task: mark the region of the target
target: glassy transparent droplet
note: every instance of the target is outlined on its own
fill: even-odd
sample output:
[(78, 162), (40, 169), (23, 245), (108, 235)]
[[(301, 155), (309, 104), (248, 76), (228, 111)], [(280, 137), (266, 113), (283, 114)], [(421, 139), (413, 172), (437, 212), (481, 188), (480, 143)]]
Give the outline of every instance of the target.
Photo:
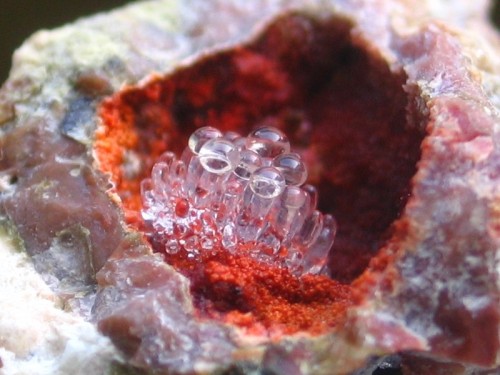
[(303, 190), (296, 186), (287, 186), (284, 191), (279, 201), (277, 201), (277, 209), (275, 209), (276, 215), (275, 213), (274, 224), (283, 237), (283, 241), (286, 242), (291, 238), (302, 225), (304, 219), (301, 214), (300, 210), (304, 205), (307, 200), (307, 195)]
[(328, 255), (333, 245), (337, 229), (337, 225), (336, 221), (332, 215), (326, 214), (328, 215), (324, 215), (322, 229), (315, 241), (310, 245), (304, 258), (303, 265), (305, 273), (318, 274), (322, 271), (328, 259)]
[(261, 248), (265, 248), (264, 250), (268, 256), (273, 257), (277, 254), (281, 245), (281, 240), (277, 236), (277, 235), (270, 230), (264, 230), (260, 235), (258, 239), (259, 245)]
[(246, 148), (256, 152), (261, 156), (265, 158), (273, 158), (279, 155), (290, 151), (290, 144), (288, 139), (285, 134), (278, 129), (271, 127), (261, 127), (251, 132), (246, 140)]
[(207, 250), (211, 250), (214, 246), (214, 242), (212, 238), (207, 236), (205, 236), (201, 238), (200, 243), (202, 249)]
[(170, 168), (168, 164), (162, 161), (155, 164), (152, 169), (151, 175), (152, 183), (153, 181), (155, 191), (160, 194), (165, 194), (169, 193), (171, 189), (170, 182)]
[(198, 154), (204, 144), (210, 140), (222, 137), (223, 135), (218, 129), (211, 127), (208, 126), (197, 129), (195, 132), (193, 132), (188, 141), (188, 146), (192, 153), (196, 155)]
[(275, 168), (271, 167), (263, 167), (258, 169), (252, 174), (250, 178), (249, 185), (253, 193), (263, 198), (269, 199), (277, 197), (284, 191), (285, 185), (285, 180), (283, 176), (280, 171)]
[(158, 159), (157, 162), (165, 162), (169, 167), (176, 158), (175, 154), (174, 153), (170, 151), (165, 151), (167, 152), (162, 153)]
[(287, 186), (283, 193), (282, 202), (283, 205), (289, 208), (298, 209), (304, 205), (307, 201), (307, 193), (299, 187), (295, 186)]
[(185, 244), (184, 246), (186, 251), (191, 252), (195, 252), (198, 250), (199, 246), (199, 241), (198, 236), (194, 235), (191, 236), (185, 239)]
[(224, 226), (222, 238), (222, 244), (226, 249), (231, 250), (236, 246), (238, 240), (236, 234), (235, 228), (233, 223), (228, 223), (228, 224)]
[(301, 245), (308, 246), (316, 240), (319, 235), (323, 225), (323, 216), (320, 212), (316, 210), (308, 217), (306, 219), (301, 229), (297, 234), (297, 240)]
[(262, 160), (258, 154), (250, 150), (241, 150), (240, 157), (240, 161), (236, 168), (235, 167), (234, 173), (240, 178), (244, 180), (248, 180), (253, 172), (257, 169), (262, 166)]
[(234, 170), (240, 161), (240, 157), (238, 149), (229, 141), (222, 139), (212, 139), (204, 144), (199, 151), (200, 162), (205, 170), (211, 173), (220, 175), (228, 172)]
[(307, 172), (306, 167), (301, 158), (298, 154), (292, 153), (285, 153), (277, 156), (273, 161), (273, 166), (279, 170), (283, 175), (287, 184), (292, 185), (300, 186), (306, 181), (307, 177)]
[(316, 208), (318, 203), (318, 193), (317, 189), (313, 186), (309, 184), (305, 184), (302, 188), (308, 195), (308, 200), (307, 215), (311, 214)]
[(165, 249), (168, 254), (176, 254), (180, 249), (178, 242), (174, 239), (170, 239), (166, 244), (166, 248)]

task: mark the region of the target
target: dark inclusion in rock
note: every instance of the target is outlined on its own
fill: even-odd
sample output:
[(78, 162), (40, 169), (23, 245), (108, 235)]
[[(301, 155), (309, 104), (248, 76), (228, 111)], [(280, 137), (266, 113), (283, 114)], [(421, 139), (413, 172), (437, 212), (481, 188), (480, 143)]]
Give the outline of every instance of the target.
[(92, 97), (80, 96), (71, 101), (67, 112), (60, 125), (60, 132), (65, 135), (78, 141), (88, 138), (88, 134), (77, 134), (85, 129), (87, 125), (91, 123), (95, 114), (95, 101)]

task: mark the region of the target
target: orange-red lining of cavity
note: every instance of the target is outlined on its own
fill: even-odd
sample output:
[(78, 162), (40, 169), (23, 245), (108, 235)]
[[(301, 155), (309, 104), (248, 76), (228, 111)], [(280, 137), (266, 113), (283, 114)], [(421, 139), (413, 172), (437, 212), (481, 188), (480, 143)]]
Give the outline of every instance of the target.
[[(390, 228), (406, 203), (410, 181), (420, 155), (419, 145), (424, 133), (414, 126), (406, 126), (408, 98), (402, 87), (405, 77), (392, 72), (382, 60), (351, 43), (348, 23), (334, 18), (323, 23), (302, 16), (292, 15), (276, 22), (253, 44), (203, 58), (191, 67), (180, 69), (170, 76), (153, 78), (146, 86), (126, 88), (104, 102), (100, 107), (101, 127), (97, 133), (94, 150), (100, 169), (109, 175), (121, 199), (127, 223), (140, 231), (140, 182), (149, 175), (152, 165), (162, 152), (168, 150), (180, 155), (192, 131), (202, 126), (215, 126), (224, 131), (233, 130), (246, 134), (251, 128), (265, 123), (282, 129), (305, 159), (310, 171), (309, 181), (320, 189), (320, 208), (335, 215), (339, 222), (339, 231), (329, 264), (333, 279), (317, 276), (294, 277), (284, 270), (259, 263), (243, 255), (244, 250), (233, 256), (218, 248), (188, 261), (182, 251), (165, 259), (191, 280), (191, 291), (200, 316), (218, 319), (237, 325), (251, 332), (264, 334), (306, 332), (317, 334), (335, 327), (353, 301), (353, 293), (374, 282), (372, 273), (366, 271), (371, 258), (373, 267), (383, 267), (391, 261), (391, 254), (375, 256), (388, 236)], [(131, 171), (127, 157), (140, 163)], [(153, 250), (163, 251), (153, 243)]]
[[(166, 260), (191, 280), (191, 289), (200, 317), (208, 317), (236, 325), (250, 333), (275, 336), (300, 332), (319, 334), (333, 328), (343, 316), (346, 309), (351, 303), (351, 288), (324, 276), (313, 276), (295, 277), (285, 270), (260, 263), (243, 255), (234, 256), (221, 249), (200, 255), (196, 260), (186, 259), (184, 251), (174, 256), (166, 256)], [(141, 222), (139, 213), (141, 208), (140, 181), (147, 176), (156, 158), (167, 149), (172, 148), (176, 151), (188, 141), (185, 134), (177, 134), (178, 139), (158, 143), (158, 133), (175, 134), (168, 113), (152, 109), (157, 116), (168, 116), (164, 119), (156, 117), (152, 126), (143, 127), (138, 135), (137, 117), (129, 103), (130, 99), (148, 101), (157, 91), (156, 86), (162, 82), (158, 79), (142, 90), (127, 90), (104, 102), (100, 109), (102, 125), (96, 134), (94, 150), (101, 171), (108, 174), (115, 185), (115, 190), (120, 195), (127, 223), (140, 230)], [(133, 178), (126, 178), (124, 169), (125, 153), (133, 151), (142, 161), (142, 170)]]

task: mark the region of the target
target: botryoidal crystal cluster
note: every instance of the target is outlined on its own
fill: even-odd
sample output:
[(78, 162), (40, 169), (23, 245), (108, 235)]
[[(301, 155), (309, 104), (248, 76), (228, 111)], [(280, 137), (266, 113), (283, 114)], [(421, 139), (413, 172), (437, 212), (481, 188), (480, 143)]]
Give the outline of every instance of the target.
[(231, 253), (244, 251), (252, 258), (271, 265), (286, 268), (296, 275), (321, 273), (335, 238), (336, 222), (332, 215), (322, 213), (316, 209), (318, 197), (316, 188), (305, 183), (307, 176), (306, 166), (298, 154), (290, 152), (290, 144), (285, 134), (273, 127), (262, 127), (253, 131), (245, 138), (234, 132), (223, 133), (212, 127), (198, 128), (190, 137), (187, 146), (179, 160), (172, 152), (165, 152), (152, 168), (151, 177), (141, 182), (141, 193), (143, 202), (142, 217), (150, 240), (164, 252), (173, 255), (185, 250), (187, 258), (195, 259), (201, 251), (212, 251), (223, 248)]

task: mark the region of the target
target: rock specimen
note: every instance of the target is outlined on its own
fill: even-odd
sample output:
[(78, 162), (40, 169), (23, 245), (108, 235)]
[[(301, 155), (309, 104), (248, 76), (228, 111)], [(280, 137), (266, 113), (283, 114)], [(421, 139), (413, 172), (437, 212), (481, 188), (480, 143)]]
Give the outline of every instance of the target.
[[(167, 373), (368, 374), (388, 369), (405, 374), (491, 374), (499, 371), (499, 303), (498, 260), (500, 248), (500, 38), (486, 21), (487, 2), (347, 1), (212, 0), (156, 1), (140, 3), (48, 32), (38, 32), (16, 52), (10, 77), (0, 90), (0, 197), (3, 228), (1, 290), (9, 291), (0, 308), (0, 372), (101, 373), (116, 371)], [(166, 151), (180, 159), (192, 132), (206, 126), (243, 135), (263, 126), (283, 131), (308, 171), (308, 183), (318, 188), (318, 207), (328, 218), (331, 213), (339, 223), (336, 237), (323, 272), (302, 272), (247, 256), (241, 242), (213, 250), (194, 244), (197, 257), (171, 255), (165, 249), (173, 234), (155, 237), (146, 219), (141, 191)], [(32, 307), (21, 320), (24, 304), (11, 291), (23, 290)], [(42, 322), (37, 327), (28, 324), (31, 318)], [(247, 252), (261, 245), (253, 243)]]

